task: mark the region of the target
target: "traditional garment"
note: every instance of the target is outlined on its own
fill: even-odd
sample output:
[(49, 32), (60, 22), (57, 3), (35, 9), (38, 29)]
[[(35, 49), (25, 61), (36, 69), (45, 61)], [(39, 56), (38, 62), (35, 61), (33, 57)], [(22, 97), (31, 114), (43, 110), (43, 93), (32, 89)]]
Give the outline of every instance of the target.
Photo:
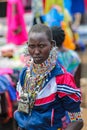
[[(66, 110), (72, 114), (74, 113), (73, 120), (79, 120), (81, 119), (80, 112), (81, 95), (80, 91), (76, 86), (74, 82), (74, 80), (71, 74), (69, 74), (58, 64), (53, 60), (54, 56), (49, 58), (45, 61), (45, 62), (39, 65), (37, 64), (35, 65), (34, 63), (34, 68), (32, 68), (32, 76), (30, 78), (35, 80), (32, 82), (32, 80), (31, 81), (29, 88), (29, 91), (33, 86), (31, 84), (32, 83), (34, 86), (34, 82), (37, 82), (37, 83), (34, 87), (37, 88), (38, 85), (41, 89), (37, 94), (35, 98), (34, 105), (32, 109), (31, 113), (27, 114), (23, 113), (24, 112), (17, 111), (14, 113), (14, 117), (18, 123), (19, 127), (23, 128), (27, 130), (35, 130), (37, 129), (42, 130), (42, 129), (46, 130), (51, 129), (49, 130), (54, 130), (61, 129), (62, 127), (62, 116), (63, 118), (65, 114), (65, 110)], [(19, 94), (21, 94), (21, 91), (26, 82), (26, 78), (27, 66), (26, 69), (25, 67), (20, 75), (20, 78), (18, 86), (17, 86)], [(40, 75), (40, 80), (41, 82), (43, 78), (43, 82), (39, 84), (38, 84), (37, 80), (38, 79), (35, 79), (36, 76), (39, 79), (38, 75), (39, 77)], [(77, 119), (77, 117), (75, 114), (75, 113), (80, 116)], [(32, 94), (30, 93), (32, 92), (28, 91), (30, 95)], [(35, 76), (34, 78), (32, 78), (34, 76), (33, 74), (35, 74)], [(71, 115), (70, 118), (71, 120)], [(54, 50), (53, 52), (55, 52)], [(56, 56), (58, 55), (54, 55)], [(35, 68), (36, 66), (36, 70)], [(45, 81), (44, 79), (45, 77)]]
[(58, 62), (60, 62), (60, 64), (61, 64), (65, 67), (67, 71), (74, 75), (75, 75), (75, 73), (78, 67), (81, 62), (81, 61), (78, 55), (75, 51), (71, 50), (66, 50), (68, 51), (58, 51)]
[[(27, 41), (28, 37), (27, 30), (26, 32), (26, 27), (24, 19), (24, 12), (21, 0), (8, 0), (7, 7), (7, 24), (8, 28), (7, 35), (7, 43), (13, 43), (17, 45), (19, 45), (23, 44)], [(20, 28), (20, 32), (17, 34), (14, 33), (14, 31), (18, 29), (19, 28)], [(16, 7), (13, 7), (14, 6)]]

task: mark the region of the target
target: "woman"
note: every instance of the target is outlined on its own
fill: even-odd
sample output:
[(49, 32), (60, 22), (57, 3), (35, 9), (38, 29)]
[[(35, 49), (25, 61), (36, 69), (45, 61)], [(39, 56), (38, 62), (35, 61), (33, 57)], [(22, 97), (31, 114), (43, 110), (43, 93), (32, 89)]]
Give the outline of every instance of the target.
[(56, 45), (58, 48), (58, 62), (65, 67), (68, 72), (69, 72), (74, 76), (76, 83), (77, 86), (80, 87), (80, 83), (81, 73), (81, 61), (79, 55), (78, 56), (77, 52), (74, 51), (66, 48), (64, 46), (64, 42), (66, 35), (65, 31), (60, 27), (56, 26), (55, 26), (51, 28), (52, 30), (53, 35), (53, 39), (56, 41)]
[(70, 117), (71, 122), (69, 126), (65, 129), (68, 130), (79, 130), (81, 129), (83, 125), (83, 121), (81, 117), (80, 110), (80, 102), (81, 104), (80, 97), (81, 99), (80, 91), (76, 86), (73, 78), (71, 74), (67, 73), (56, 61), (57, 55), (57, 51), (56, 47), (54, 47), (55, 42), (54, 42), (52, 37), (52, 33), (49, 27), (43, 24), (36, 24), (30, 29), (28, 43), (28, 51), (32, 58), (33, 59), (31, 63), (29, 68), (27, 67), (24, 68), (20, 75), (20, 78), (18, 83), (17, 88), (19, 95), (19, 100), (18, 110), (14, 113), (14, 117), (16, 120), (20, 129), (29, 130), (37, 130), (35, 129), (42, 130), (62, 130), (62, 117), (64, 117), (65, 113), (66, 109), (67, 110)]

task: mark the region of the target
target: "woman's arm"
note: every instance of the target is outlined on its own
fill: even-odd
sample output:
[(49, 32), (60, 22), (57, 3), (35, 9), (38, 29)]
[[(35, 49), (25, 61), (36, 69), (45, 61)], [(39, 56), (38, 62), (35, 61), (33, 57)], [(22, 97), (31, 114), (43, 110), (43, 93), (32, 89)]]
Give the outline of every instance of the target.
[(81, 63), (80, 63), (76, 71), (74, 76), (77, 87), (80, 88), (80, 84), (81, 74)]

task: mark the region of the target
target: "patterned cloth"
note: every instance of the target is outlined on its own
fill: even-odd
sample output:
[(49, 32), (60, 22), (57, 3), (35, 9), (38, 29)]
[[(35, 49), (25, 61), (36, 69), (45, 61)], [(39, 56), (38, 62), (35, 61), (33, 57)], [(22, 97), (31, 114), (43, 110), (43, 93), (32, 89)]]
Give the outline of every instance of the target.
[(69, 51), (63, 51), (65, 52), (61, 51), (63, 52), (59, 51), (58, 54), (58, 62), (64, 66), (68, 72), (69, 72), (74, 75), (78, 67), (81, 62), (79, 57), (77, 53), (76, 52), (72, 50), (67, 50)]

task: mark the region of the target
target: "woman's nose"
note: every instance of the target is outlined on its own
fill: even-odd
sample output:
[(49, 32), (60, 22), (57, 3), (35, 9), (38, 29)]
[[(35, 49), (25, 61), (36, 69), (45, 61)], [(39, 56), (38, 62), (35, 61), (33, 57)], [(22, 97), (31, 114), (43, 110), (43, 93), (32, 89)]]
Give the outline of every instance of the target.
[(40, 52), (40, 50), (37, 46), (34, 51), (35, 54), (39, 54)]

